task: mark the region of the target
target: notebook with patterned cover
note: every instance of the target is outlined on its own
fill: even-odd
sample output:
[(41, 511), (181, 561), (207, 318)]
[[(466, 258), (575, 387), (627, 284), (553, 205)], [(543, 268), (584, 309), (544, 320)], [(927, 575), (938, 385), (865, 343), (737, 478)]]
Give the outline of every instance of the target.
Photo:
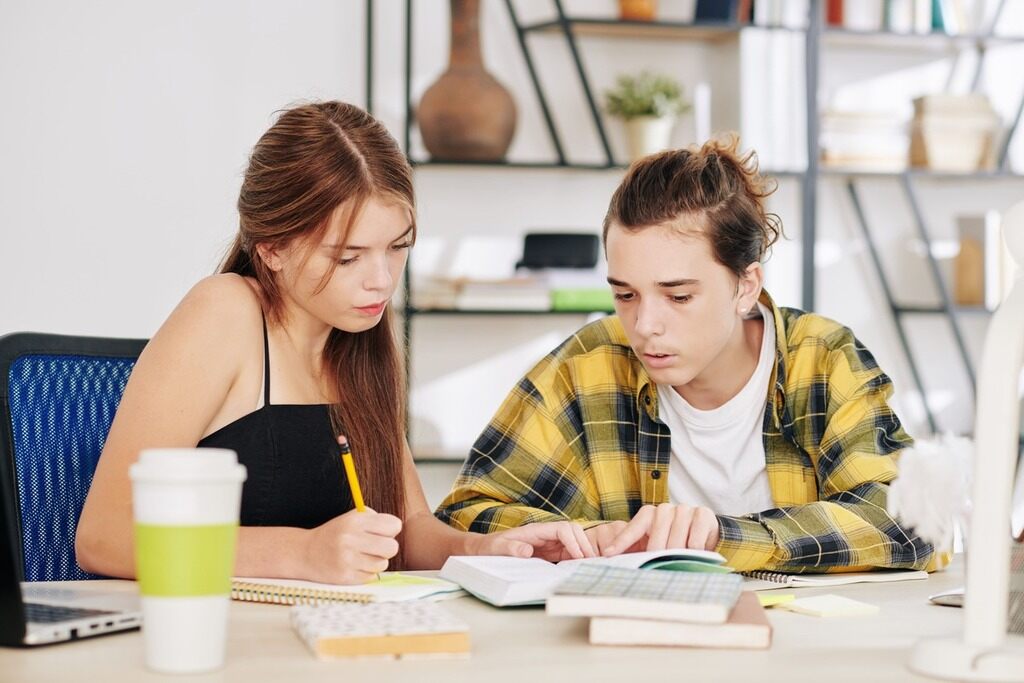
[(347, 657), (396, 657), (448, 655), (453, 656), (467, 656), (470, 651), (469, 626), (433, 602), (411, 602), (407, 603), (378, 603), (374, 604), (338, 603), (323, 605), (297, 605), (291, 608), (291, 623), (298, 635), (318, 658)]
[(733, 574), (670, 572), (656, 572), (595, 564), (579, 566), (569, 578), (557, 586), (547, 602), (547, 614), (558, 616), (619, 617), (644, 619), (706, 623), (724, 623), (740, 597), (743, 581), (741, 576)]

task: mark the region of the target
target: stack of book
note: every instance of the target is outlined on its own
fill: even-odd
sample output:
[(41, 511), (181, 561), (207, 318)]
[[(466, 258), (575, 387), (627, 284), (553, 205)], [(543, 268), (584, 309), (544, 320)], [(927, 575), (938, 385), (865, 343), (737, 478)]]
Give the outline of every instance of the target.
[(849, 111), (833, 109), (825, 112), (821, 118), (820, 143), (822, 163), (827, 166), (870, 171), (900, 171), (906, 168), (908, 155), (909, 140), (906, 119), (893, 112)]
[(984, 0), (826, 0), (826, 23), (832, 27), (839, 27), (855, 31), (885, 31), (904, 34), (920, 34), (943, 33), (954, 35), (981, 32), (984, 21), (990, 18), (988, 3)]
[(596, 564), (580, 566), (570, 578), (556, 588), (547, 601), (547, 614), (554, 616), (589, 617), (589, 642), (598, 645), (635, 645), (762, 649), (770, 646), (772, 629), (764, 610), (755, 593), (743, 590), (743, 578), (737, 574), (648, 571)]
[(549, 287), (541, 278), (529, 276), (513, 276), (489, 279), (433, 277), (419, 282), (415, 288), (412, 303), (417, 308), (427, 310), (433, 309), (450, 310), (484, 310), (543, 311), (550, 310), (551, 300)]

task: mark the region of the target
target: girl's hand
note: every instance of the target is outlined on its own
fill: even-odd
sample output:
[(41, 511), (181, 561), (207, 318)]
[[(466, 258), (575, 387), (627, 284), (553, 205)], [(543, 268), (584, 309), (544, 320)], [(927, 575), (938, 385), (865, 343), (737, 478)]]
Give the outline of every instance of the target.
[(354, 510), (339, 516), (308, 532), (305, 545), (303, 578), (323, 583), (346, 584), (360, 584), (368, 582), (387, 569), (389, 560), (397, 554), (399, 545), (395, 538), (402, 529), (402, 521), (395, 516), (376, 512), (367, 508), (362, 512)]

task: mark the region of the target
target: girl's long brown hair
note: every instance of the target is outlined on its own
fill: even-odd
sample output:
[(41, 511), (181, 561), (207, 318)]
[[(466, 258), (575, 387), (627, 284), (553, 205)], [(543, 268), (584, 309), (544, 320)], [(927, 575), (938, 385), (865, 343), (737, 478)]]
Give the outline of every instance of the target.
[[(371, 197), (406, 207), (414, 226), (415, 206), (411, 169), (403, 153), (383, 125), (360, 108), (336, 100), (302, 105), (284, 111), (253, 148), (238, 199), (240, 229), (219, 270), (254, 278), (259, 284), (263, 308), (271, 321), (282, 322), (283, 304), (279, 281), (257, 253), (257, 244), (279, 249), (299, 238), (313, 245), (321, 240), (336, 209), (343, 209), (347, 218), (343, 243), (367, 200)], [(406, 390), (401, 356), (390, 305), (380, 323), (369, 330), (355, 334), (333, 328), (323, 349), (322, 365), (339, 401), (331, 407), (332, 427), (349, 438), (368, 506), (404, 518), (405, 506), (403, 469)], [(394, 569), (404, 564), (402, 551), (391, 561)], [(320, 286), (325, 286), (331, 273), (327, 271)]]

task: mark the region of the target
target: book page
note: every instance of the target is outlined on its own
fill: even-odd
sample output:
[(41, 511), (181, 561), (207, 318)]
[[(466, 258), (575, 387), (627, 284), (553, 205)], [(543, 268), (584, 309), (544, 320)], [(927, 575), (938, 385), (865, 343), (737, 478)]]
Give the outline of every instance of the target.
[(461, 556), (457, 558), (459, 563), (473, 568), (483, 574), (497, 578), (510, 583), (549, 581), (571, 573), (571, 569), (567, 566), (580, 561), (568, 561), (556, 564), (537, 558), (520, 558), (500, 556)]
[(713, 564), (721, 564), (725, 562), (725, 558), (717, 552), (693, 549), (670, 549), (668, 550), (637, 552), (608, 557), (588, 558), (561, 561), (558, 566), (576, 566), (582, 564), (602, 564), (620, 567), (639, 569), (649, 562), (657, 560), (682, 559), (701, 561)]

